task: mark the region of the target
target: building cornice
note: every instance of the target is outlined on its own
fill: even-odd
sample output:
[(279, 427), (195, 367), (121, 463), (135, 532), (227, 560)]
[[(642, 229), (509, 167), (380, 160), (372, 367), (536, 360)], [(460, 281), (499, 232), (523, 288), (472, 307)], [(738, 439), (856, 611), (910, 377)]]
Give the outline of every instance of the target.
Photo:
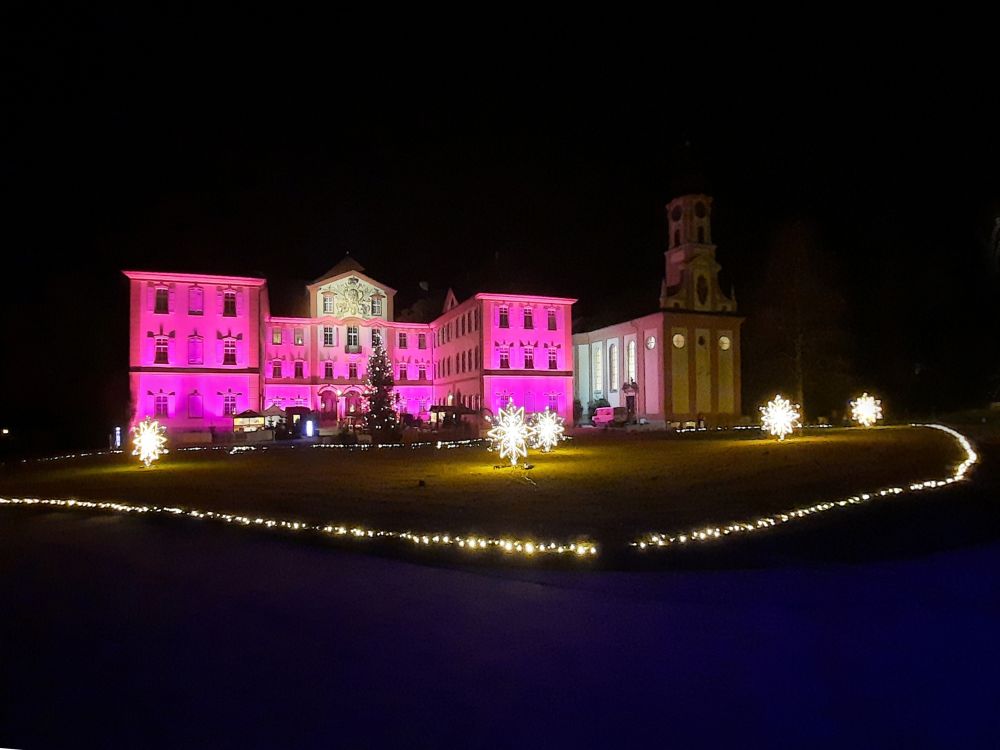
[(158, 281), (191, 282), (202, 284), (227, 284), (262, 287), (266, 285), (266, 280), (262, 278), (250, 277), (168, 272), (156, 272), (129, 270), (123, 270), (122, 273), (130, 279), (141, 281)]

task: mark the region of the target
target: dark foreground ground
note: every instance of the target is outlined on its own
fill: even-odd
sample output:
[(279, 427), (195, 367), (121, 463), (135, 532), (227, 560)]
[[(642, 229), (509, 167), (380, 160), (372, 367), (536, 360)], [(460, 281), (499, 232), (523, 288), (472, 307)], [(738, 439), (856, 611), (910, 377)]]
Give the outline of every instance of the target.
[(632, 745), (668, 747), (997, 747), (1000, 743), (1000, 504), (997, 499), (997, 445), (981, 444), (984, 461), (971, 483), (806, 521), (793, 530), (668, 553), (658, 571), (604, 572), (433, 566), (336, 550), (324, 545), (187, 521), (12, 509), (0, 515), (0, 746), (15, 747), (614, 747)]

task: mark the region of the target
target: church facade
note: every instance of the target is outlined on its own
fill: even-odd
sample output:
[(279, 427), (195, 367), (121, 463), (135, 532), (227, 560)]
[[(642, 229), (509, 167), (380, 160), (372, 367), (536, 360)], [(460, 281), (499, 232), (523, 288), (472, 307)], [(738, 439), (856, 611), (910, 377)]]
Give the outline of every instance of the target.
[(741, 327), (744, 319), (738, 315), (735, 295), (726, 295), (718, 283), (719, 265), (711, 235), (711, 197), (698, 194), (679, 197), (667, 204), (668, 242), (658, 310), (647, 315), (573, 336), (575, 383), (574, 394), (586, 411), (589, 404), (606, 399), (611, 406), (627, 408), (630, 419), (644, 419), (656, 425), (699, 423), (724, 426), (736, 422), (741, 414)]
[(308, 286), (309, 317), (284, 317), (271, 315), (266, 279), (258, 278), (136, 271), (124, 271), (130, 282), (130, 379), (133, 421), (153, 416), (174, 431), (233, 430), (233, 417), (244, 411), (295, 406), (318, 412), (322, 421), (336, 422), (361, 415), (368, 360), (375, 344), (382, 343), (392, 364), (398, 410), (425, 419), (434, 404), (495, 411), (511, 398), (529, 412), (551, 408), (571, 424), (573, 410), (572, 299), (537, 296), (478, 293), (461, 302), (449, 291), (440, 315), (428, 324), (395, 320), (394, 289), (366, 275), (362, 266), (349, 256)]

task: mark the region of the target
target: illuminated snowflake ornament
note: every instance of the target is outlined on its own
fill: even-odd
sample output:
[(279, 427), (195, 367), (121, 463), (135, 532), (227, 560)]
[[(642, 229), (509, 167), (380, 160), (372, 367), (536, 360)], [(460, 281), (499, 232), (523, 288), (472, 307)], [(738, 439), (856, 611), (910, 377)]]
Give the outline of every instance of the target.
[(872, 426), (882, 419), (883, 415), (881, 401), (876, 399), (866, 392), (850, 403), (852, 414), (852, 419), (862, 426), (867, 428)]
[(797, 427), (801, 427), (799, 407), (777, 394), (775, 398), (760, 408), (762, 416), (762, 429), (775, 436), (781, 441)]
[(148, 417), (141, 422), (136, 424), (132, 429), (134, 447), (131, 455), (138, 456), (147, 468), (163, 454), (168, 452), (165, 447), (166, 441), (165, 428), (156, 421)]
[(506, 408), (500, 409), (492, 422), (494, 427), (487, 433), (487, 437), (492, 441), (492, 448), (498, 450), (501, 460), (509, 458), (512, 466), (516, 466), (519, 458), (527, 458), (528, 441), (534, 436), (534, 429), (524, 421), (524, 407), (516, 408), (511, 398)]
[(531, 425), (533, 432), (532, 447), (549, 453), (563, 438), (564, 428), (563, 419), (547, 407), (544, 412), (536, 413), (532, 416)]

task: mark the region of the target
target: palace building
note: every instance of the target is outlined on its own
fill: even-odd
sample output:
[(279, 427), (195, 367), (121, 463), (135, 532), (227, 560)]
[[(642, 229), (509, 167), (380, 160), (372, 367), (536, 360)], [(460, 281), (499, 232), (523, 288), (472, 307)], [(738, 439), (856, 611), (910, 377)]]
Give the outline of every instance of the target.
[(711, 234), (711, 197), (696, 194), (679, 197), (667, 204), (668, 248), (665, 252), (665, 273), (661, 286), (658, 310), (645, 316), (574, 335), (575, 395), (584, 408), (605, 398), (612, 407), (625, 407), (630, 419), (677, 425), (702, 421), (709, 426), (735, 423), (741, 415), (741, 326), (744, 319), (738, 315), (734, 294), (727, 296), (720, 286), (718, 276), (720, 270)]
[(265, 278), (137, 271), (124, 271), (130, 282), (130, 382), (134, 421), (153, 416), (177, 433), (233, 429), (233, 417), (247, 410), (262, 412), (270, 408), (305, 407), (320, 414), (321, 422), (338, 422), (361, 414), (367, 365), (373, 346), (381, 341), (392, 364), (400, 412), (424, 418), (434, 404), (495, 411), (511, 398), (529, 412), (551, 408), (571, 424), (573, 411), (572, 306), (576, 300), (541, 296), (478, 293), (460, 302), (449, 290), (439, 316), (429, 322), (405, 322), (394, 319), (395, 290), (365, 275), (363, 267), (349, 256), (308, 286), (309, 317), (272, 317)]

